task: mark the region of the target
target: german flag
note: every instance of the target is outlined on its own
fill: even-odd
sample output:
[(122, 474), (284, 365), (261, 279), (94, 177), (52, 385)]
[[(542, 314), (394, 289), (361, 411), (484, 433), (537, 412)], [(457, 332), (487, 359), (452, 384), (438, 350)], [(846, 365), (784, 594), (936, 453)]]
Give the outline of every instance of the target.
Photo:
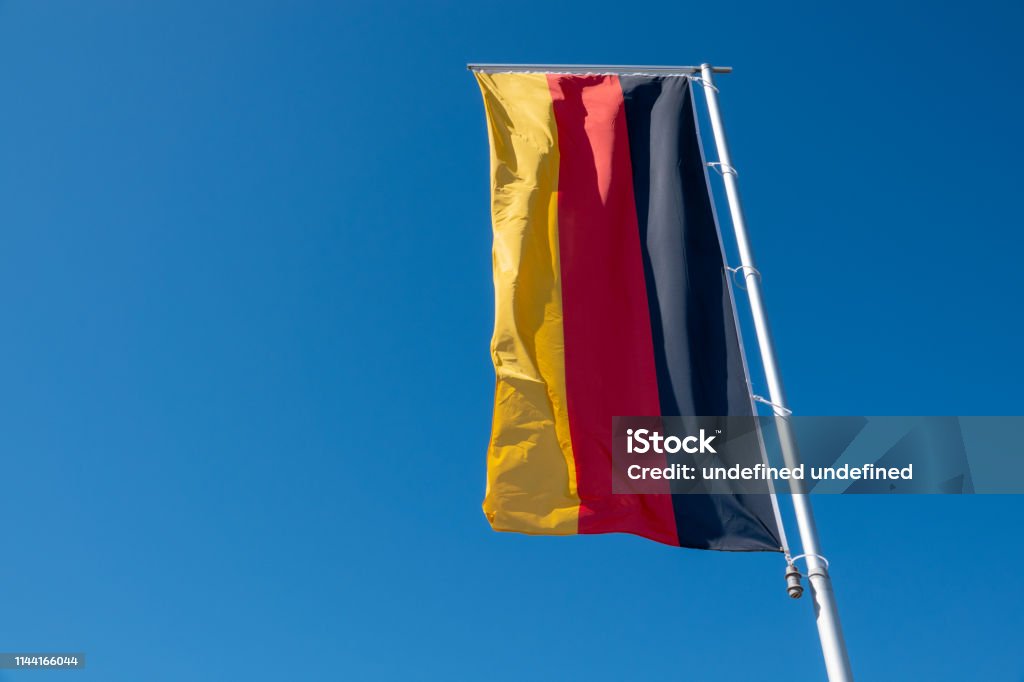
[(664, 494), (612, 494), (612, 417), (646, 415), (753, 415), (749, 384), (701, 146), (690, 79), (683, 76), (581, 75), (533, 73), (477, 73), (487, 115), (491, 156), (491, 189), (496, 320), (491, 349), (497, 378), (483, 511), (495, 530), (557, 535), (625, 532), (675, 546), (723, 550), (780, 551), (779, 533), (769, 495), (673, 495), (666, 480)]

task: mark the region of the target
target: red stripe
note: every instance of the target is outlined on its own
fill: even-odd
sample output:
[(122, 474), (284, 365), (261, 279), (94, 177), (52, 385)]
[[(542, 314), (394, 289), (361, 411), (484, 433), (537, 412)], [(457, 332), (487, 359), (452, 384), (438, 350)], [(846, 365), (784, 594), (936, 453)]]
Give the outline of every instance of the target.
[(622, 91), (616, 76), (577, 76), (549, 75), (559, 145), (558, 224), (563, 306), (567, 405), (580, 501), (579, 533), (629, 532), (669, 544), (678, 545), (671, 495), (612, 495), (612, 417), (618, 415), (659, 415), (660, 403), (633, 188), (629, 146)]

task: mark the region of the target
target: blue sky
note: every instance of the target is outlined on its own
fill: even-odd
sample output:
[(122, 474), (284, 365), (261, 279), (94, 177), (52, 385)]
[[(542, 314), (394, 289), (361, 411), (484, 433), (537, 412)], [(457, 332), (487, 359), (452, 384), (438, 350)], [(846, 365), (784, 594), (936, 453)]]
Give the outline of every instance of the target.
[[(493, 375), (487, 350), (492, 317), (486, 135), (482, 104), (465, 62), (728, 63), (737, 70), (718, 82), (790, 400), (801, 414), (1021, 414), (1021, 183), (1020, 8), (1009, 3), (511, 3), (0, 3), (0, 8), (0, 312), (0, 530), (0, 650), (79, 650), (90, 657), (84, 672), (0, 672), (0, 680), (639, 679), (812, 680), (823, 675), (810, 603), (786, 599), (780, 557), (675, 550), (631, 537), (532, 538), (492, 533), (480, 511)], [(814, 499), (856, 671), (861, 680), (1024, 680), (1021, 497), (825, 497)]]

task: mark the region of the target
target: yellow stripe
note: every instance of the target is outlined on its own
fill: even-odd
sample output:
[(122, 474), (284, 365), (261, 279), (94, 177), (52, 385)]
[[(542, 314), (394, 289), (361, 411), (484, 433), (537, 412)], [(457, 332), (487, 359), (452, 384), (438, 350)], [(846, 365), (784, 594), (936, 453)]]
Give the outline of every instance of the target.
[(539, 74), (476, 74), (485, 102), (491, 150), (491, 187), (494, 240), (493, 253), (496, 317), (491, 349), (497, 377), (492, 433), (488, 454), (488, 482), (483, 509), (494, 530), (547, 534), (576, 534), (579, 505), (566, 402), (557, 222), (558, 145), (556, 125), (546, 76)]

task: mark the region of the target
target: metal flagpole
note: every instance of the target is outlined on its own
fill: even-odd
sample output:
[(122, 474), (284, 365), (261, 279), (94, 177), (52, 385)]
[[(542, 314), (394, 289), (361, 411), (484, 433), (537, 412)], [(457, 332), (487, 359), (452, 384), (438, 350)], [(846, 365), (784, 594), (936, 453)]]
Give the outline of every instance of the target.
[[(787, 466), (793, 467), (800, 463), (795, 441), (787, 419), (789, 413), (762, 297), (760, 275), (756, 268), (749, 241), (738, 188), (737, 174), (732, 165), (724, 126), (718, 102), (718, 92), (713, 81), (714, 66), (701, 64), (701, 76), (718, 154), (718, 163), (723, 179), (740, 258), (739, 269), (746, 283), (757, 338), (771, 402), (777, 418), (780, 441)], [(805, 492), (793, 492), (793, 504), (815, 607), (818, 630), (829, 682), (852, 682), (853, 677), (840, 622), (836, 600), (828, 570), (828, 564), (822, 555), (810, 500)]]

